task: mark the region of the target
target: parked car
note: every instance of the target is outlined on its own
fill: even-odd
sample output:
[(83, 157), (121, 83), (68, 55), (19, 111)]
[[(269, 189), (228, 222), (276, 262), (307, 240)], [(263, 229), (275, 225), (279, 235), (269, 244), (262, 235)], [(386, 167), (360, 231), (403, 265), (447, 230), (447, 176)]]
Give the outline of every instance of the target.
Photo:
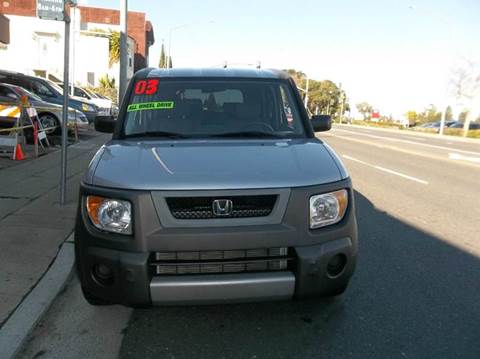
[[(98, 110), (98, 116), (108, 116), (113, 115), (112, 110), (113, 102), (108, 99), (101, 98), (92, 92), (87, 89), (78, 86), (74, 86), (74, 96), (83, 98), (93, 103), (97, 106)], [(57, 85), (63, 89), (63, 84), (59, 83)], [(71, 92), (70, 88), (69, 90), (70, 94)]]
[[(60, 128), (63, 118), (62, 114), (63, 110), (62, 106), (49, 103), (44, 101), (39, 97), (21, 87), (15, 85), (0, 83), (0, 102), (16, 104), (20, 103), (23, 96), (27, 97), (29, 103), (37, 110), (38, 118), (43, 128), (47, 129), (45, 133), (60, 133), (61, 129)], [(68, 121), (70, 123), (76, 123), (79, 129), (84, 129), (88, 128), (89, 124), (85, 115), (81, 112), (72, 108), (69, 108)], [(5, 128), (13, 127), (16, 121), (13, 117), (0, 117), (0, 126)]]
[[(477, 123), (471, 122), (469, 126), (469, 130), (479, 130), (480, 128), (480, 123)], [(463, 129), (464, 125), (464, 123), (459, 121), (457, 122), (451, 126), (449, 127), (452, 128), (457, 128)]]
[[(439, 129), (441, 124), (441, 121), (437, 121), (433, 122), (425, 123), (417, 127), (426, 128), (434, 128)], [(455, 124), (458, 121), (454, 121), (448, 120), (450, 121), (445, 121), (445, 127), (449, 127)]]
[[(7, 83), (19, 86), (33, 93), (46, 102), (61, 105), (63, 105), (63, 90), (53, 82), (43, 78), (25, 75), (20, 73), (6, 71), (0, 70), (0, 82)], [(77, 97), (69, 97), (69, 106), (84, 113), (90, 123), (94, 121), (98, 114), (96, 105), (84, 99)]]
[(309, 117), (293, 80), (284, 72), (271, 70), (201, 69), (150, 69), (139, 71), (131, 81), (116, 124), (98, 118), (95, 129), (113, 133), (113, 139), (102, 147), (93, 158), (81, 184), (80, 201), (75, 230), (75, 250), (78, 273), (85, 298), (92, 304), (150, 305), (252, 301), (339, 295), (345, 290), (354, 271), (357, 253), (357, 229), (352, 184), (345, 167), (330, 147), (315, 137), (315, 132), (331, 129), (331, 117), (326, 115)]

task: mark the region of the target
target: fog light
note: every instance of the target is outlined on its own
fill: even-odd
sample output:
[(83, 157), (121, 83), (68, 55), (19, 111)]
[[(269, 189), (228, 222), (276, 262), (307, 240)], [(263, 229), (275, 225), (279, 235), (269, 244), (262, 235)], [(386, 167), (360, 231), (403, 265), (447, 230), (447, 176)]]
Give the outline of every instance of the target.
[(99, 284), (104, 285), (109, 285), (113, 283), (113, 273), (111, 269), (107, 266), (103, 264), (96, 264), (93, 268), (93, 276), (94, 278)]
[(327, 272), (329, 276), (334, 277), (340, 275), (343, 271), (345, 267), (347, 262), (347, 258), (345, 254), (336, 254), (336, 255), (332, 257), (329, 261), (327, 265)]

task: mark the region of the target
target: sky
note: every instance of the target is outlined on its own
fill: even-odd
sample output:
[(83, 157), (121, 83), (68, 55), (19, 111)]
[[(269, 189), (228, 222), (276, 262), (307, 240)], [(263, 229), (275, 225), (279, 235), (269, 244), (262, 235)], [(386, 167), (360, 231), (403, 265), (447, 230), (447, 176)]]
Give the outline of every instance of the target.
[[(312, 79), (321, 80), (328, 79), (342, 84), (352, 105), (366, 100), (385, 115), (399, 116), (409, 110), (422, 110), (430, 105), (456, 104), (446, 90), (454, 68), (462, 65), (465, 59), (480, 63), (480, 0), (474, 0), (290, 0), (181, 0), (129, 0), (129, 9), (144, 12), (153, 24), (156, 42), (150, 53), (150, 66), (157, 66), (162, 42), (168, 47), (171, 32), (171, 51), (174, 67), (210, 67), (227, 62), (231, 64), (254, 64), (260, 61), (263, 68), (292, 68), (303, 71)], [(83, 0), (90, 6), (118, 8), (121, 0)]]

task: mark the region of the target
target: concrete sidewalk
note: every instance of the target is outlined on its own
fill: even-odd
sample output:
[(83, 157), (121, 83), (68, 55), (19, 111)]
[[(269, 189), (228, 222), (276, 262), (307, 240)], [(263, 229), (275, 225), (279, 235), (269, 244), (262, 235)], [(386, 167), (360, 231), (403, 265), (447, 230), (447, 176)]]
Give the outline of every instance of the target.
[(67, 189), (67, 206), (59, 207), (60, 151), (54, 152), (40, 158), (0, 170), (0, 329), (9, 317), (38, 282), (57, 256), (60, 247), (73, 230), (78, 198), (78, 185), (84, 171), (92, 157), (99, 147), (111, 137), (91, 132), (86, 139), (68, 148)]

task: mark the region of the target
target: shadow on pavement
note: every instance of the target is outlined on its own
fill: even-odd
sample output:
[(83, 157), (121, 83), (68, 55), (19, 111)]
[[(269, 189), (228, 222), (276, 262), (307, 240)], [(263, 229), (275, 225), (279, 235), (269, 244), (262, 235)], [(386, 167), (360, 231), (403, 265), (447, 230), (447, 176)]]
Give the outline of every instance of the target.
[(347, 292), (340, 298), (291, 302), (193, 307), (166, 307), (134, 311), (121, 348), (121, 358), (341, 358), (480, 358), (480, 259), (462, 251), (430, 235), (404, 223), (377, 209), (362, 194), (356, 193), (360, 235), (360, 256), (356, 273)]

